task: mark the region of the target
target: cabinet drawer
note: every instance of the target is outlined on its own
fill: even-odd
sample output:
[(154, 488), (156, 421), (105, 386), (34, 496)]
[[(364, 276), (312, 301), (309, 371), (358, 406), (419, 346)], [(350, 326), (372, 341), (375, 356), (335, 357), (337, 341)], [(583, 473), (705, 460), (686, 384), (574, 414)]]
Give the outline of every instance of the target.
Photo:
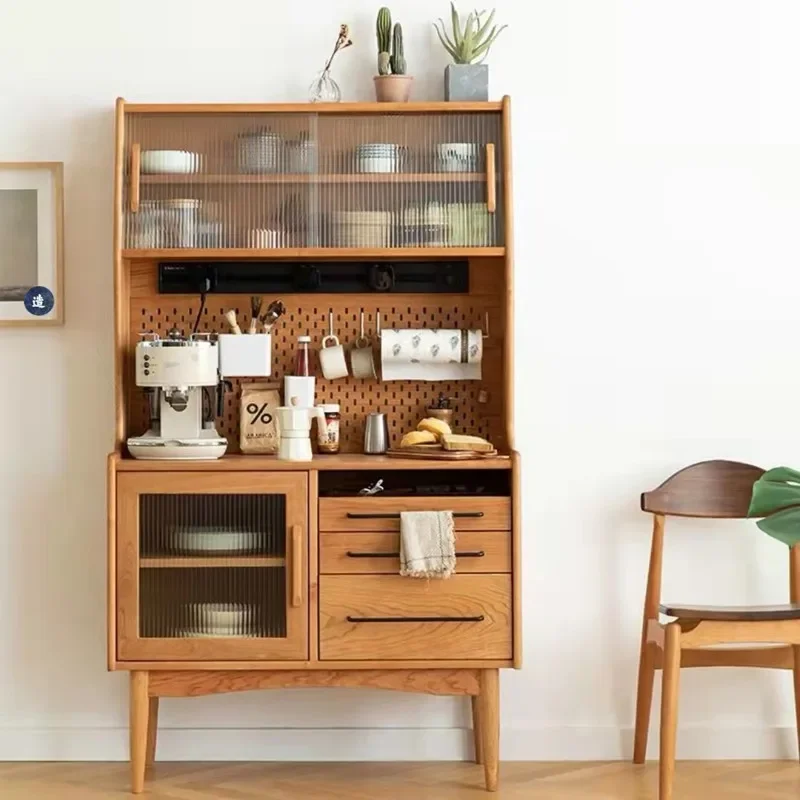
[(327, 660), (407, 660), (510, 659), (512, 654), (511, 575), (473, 575), (455, 575), (448, 579), (421, 580), (392, 575), (326, 575), (320, 577), (320, 659)]
[(321, 498), (319, 502), (319, 530), (327, 531), (399, 531), (399, 512), (407, 511), (449, 510), (454, 512), (456, 530), (511, 530), (511, 508), (510, 499), (505, 497), (424, 497), (402, 498), (348, 497), (344, 498)]
[[(371, 532), (367, 533), (330, 532), (320, 534), (320, 574), (377, 573), (398, 574), (400, 535), (395, 532)], [(457, 573), (502, 573), (511, 571), (510, 533), (506, 531), (463, 531), (456, 534)]]

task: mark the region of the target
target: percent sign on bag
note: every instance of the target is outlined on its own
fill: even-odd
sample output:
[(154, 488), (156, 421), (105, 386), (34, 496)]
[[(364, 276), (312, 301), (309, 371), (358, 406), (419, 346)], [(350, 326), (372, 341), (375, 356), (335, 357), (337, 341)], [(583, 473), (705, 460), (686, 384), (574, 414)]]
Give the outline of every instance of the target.
[(246, 406), (246, 410), (249, 415), (251, 415), (251, 425), (260, 422), (264, 424), (268, 424), (272, 422), (272, 415), (267, 410), (269, 406), (265, 403), (259, 407), (256, 403), (251, 403)]

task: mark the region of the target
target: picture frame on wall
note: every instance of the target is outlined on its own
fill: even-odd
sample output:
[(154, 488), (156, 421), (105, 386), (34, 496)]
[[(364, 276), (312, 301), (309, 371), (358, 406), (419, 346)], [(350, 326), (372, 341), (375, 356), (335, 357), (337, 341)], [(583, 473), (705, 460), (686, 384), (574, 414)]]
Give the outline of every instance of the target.
[(0, 162), (0, 326), (43, 326), (64, 324), (63, 260), (63, 162)]

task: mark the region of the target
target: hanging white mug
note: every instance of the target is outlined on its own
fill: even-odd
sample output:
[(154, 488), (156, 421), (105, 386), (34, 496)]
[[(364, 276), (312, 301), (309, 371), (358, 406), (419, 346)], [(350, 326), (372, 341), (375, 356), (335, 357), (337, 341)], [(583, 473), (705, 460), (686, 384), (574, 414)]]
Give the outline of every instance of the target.
[(335, 335), (329, 334), (323, 338), (321, 348), (319, 352), (319, 358), (322, 371), (324, 377), (329, 380), (333, 380), (349, 376), (344, 349)]

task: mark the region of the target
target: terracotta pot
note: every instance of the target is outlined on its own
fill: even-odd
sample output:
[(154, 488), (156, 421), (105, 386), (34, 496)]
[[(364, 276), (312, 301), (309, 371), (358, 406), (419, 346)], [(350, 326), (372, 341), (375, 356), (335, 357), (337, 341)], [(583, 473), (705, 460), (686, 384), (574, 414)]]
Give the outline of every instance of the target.
[(401, 75), (374, 76), (376, 96), (377, 102), (408, 102), (412, 88), (413, 76)]

